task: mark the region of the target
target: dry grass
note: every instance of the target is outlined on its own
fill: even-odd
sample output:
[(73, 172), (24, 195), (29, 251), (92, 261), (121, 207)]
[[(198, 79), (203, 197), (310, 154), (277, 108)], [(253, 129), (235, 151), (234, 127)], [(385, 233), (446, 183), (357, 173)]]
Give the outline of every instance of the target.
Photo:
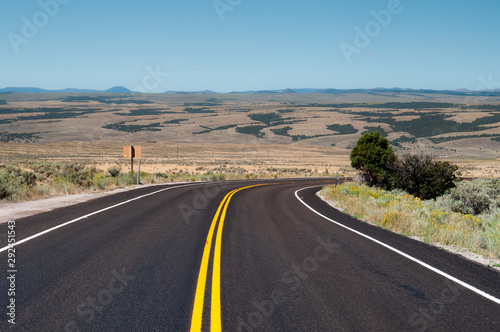
[(428, 243), (439, 243), (443, 245), (451, 245), (467, 249), (491, 258), (500, 258), (500, 217), (498, 209), (489, 213), (475, 216), (447, 211), (443, 209), (433, 200), (425, 201), (399, 191), (390, 192), (353, 183), (348, 183), (340, 186), (323, 188), (322, 194), (345, 212), (357, 218), (405, 235), (421, 237)]
[[(142, 146), (142, 156), (141, 171), (150, 172), (169, 172), (182, 170), (192, 172), (204, 172), (208, 170), (218, 170), (222, 163), (223, 170), (233, 168), (242, 168), (249, 172), (255, 172), (264, 171), (269, 168), (308, 169), (320, 174), (327, 169), (331, 172), (341, 172), (348, 175), (355, 175), (354, 169), (350, 168), (349, 151), (332, 147), (311, 146), (267, 145), (211, 144), (177, 144), (147, 143), (135, 144)], [(24, 164), (40, 160), (53, 161), (72, 161), (95, 165), (99, 168), (104, 169), (114, 165), (121, 165), (124, 172), (130, 168), (130, 160), (123, 158), (123, 143), (92, 143), (71, 142), (67, 143), (37, 144), (24, 144), (0, 143), (0, 154), (3, 162), (17, 163)], [(137, 169), (137, 160), (134, 167)]]
[[(233, 144), (180, 144), (172, 145), (157, 143), (142, 143), (141, 182), (145, 184), (186, 181), (214, 181), (223, 179), (227, 180), (313, 177), (339, 175), (353, 176), (355, 172), (349, 165), (348, 151), (330, 147), (306, 146), (296, 146), (292, 149), (286, 145), (261, 145), (253, 146)], [(107, 170), (114, 166), (120, 169), (122, 174), (130, 172), (130, 159), (123, 157), (123, 143), (94, 143), (70, 142), (68, 143), (30, 144), (0, 143), (1, 154), (0, 171), (7, 164), (18, 166), (25, 171), (34, 171), (38, 176), (36, 186), (25, 187), (15, 184), (9, 184), (9, 191), (15, 193), (7, 195), (4, 199), (16, 201), (30, 200), (53, 196), (109, 190), (135, 183), (135, 179), (126, 179), (114, 178)], [(81, 183), (75, 183), (61, 175), (62, 165), (75, 164), (97, 169)], [(45, 165), (41, 169), (52, 169), (50, 173), (39, 173), (40, 165)], [(134, 160), (134, 172), (138, 171), (138, 161)], [(42, 174), (53, 174), (48, 176)]]

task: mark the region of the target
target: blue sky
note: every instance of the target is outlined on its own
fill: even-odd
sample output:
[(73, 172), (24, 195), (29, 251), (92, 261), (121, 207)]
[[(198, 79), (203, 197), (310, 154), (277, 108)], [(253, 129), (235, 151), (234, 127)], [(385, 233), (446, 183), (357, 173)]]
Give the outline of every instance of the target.
[[(208, 89), (220, 92), (291, 88), (364, 88), (387, 87), (446, 89), (475, 89), (500, 88), (500, 2), (496, 0), (473, 1), (389, 0), (352, 0), (348, 1), (328, 0), (297, 1), (283, 0), (206, 0), (86, 1), (68, 0), (14, 1), (0, 0), (2, 7), (0, 14), (0, 87), (15, 86), (34, 86), (47, 89), (74, 88), (106, 89), (118, 85), (150, 92), (173, 90), (195, 91)], [(373, 12), (380, 16), (377, 22)]]

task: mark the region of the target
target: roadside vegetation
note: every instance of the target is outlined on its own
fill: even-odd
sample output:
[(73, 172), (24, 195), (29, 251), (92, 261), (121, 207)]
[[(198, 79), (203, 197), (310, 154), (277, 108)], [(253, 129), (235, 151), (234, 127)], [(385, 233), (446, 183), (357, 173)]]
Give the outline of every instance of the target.
[(429, 243), (439, 243), (443, 245), (451, 245), (485, 255), (491, 258), (500, 258), (500, 179), (479, 179), (471, 181), (461, 181), (458, 177), (458, 167), (447, 162), (434, 161), (432, 156), (422, 153), (397, 156), (387, 140), (377, 132), (363, 134), (351, 152), (351, 165), (360, 172), (359, 182), (327, 187), (323, 191), (323, 195), (348, 214), (362, 220), (408, 236), (416, 236)]
[[(121, 166), (114, 166), (104, 170), (98, 169), (94, 166), (87, 166), (83, 164), (68, 162), (51, 163), (43, 161), (25, 165), (21, 168), (13, 164), (0, 165), (0, 201), (19, 201), (43, 198), (51, 196), (66, 195), (87, 192), (104, 191), (136, 184), (137, 178), (137, 173), (121, 172)], [(191, 175), (180, 172), (173, 174), (153, 173), (141, 172), (141, 183), (156, 183), (185, 181), (192, 180)]]
[(434, 161), (432, 156), (425, 153), (396, 155), (391, 146), (389, 141), (378, 132), (370, 132), (362, 135), (355, 146), (352, 150), (350, 156), (352, 167), (360, 171), (362, 181), (369, 186), (374, 186), (388, 190), (393, 189), (400, 189), (405, 191), (422, 199), (432, 199), (441, 196), (454, 187), (459, 175), (458, 167), (447, 162)]
[[(0, 164), (0, 201), (23, 201), (72, 194), (106, 191), (137, 184), (137, 173), (123, 171), (121, 165), (111, 166), (105, 170), (99, 169), (94, 165), (70, 162), (53, 162), (41, 161), (23, 163), (22, 167), (12, 164)], [(199, 181), (214, 181), (252, 179), (262, 179), (294, 177), (335, 176), (342, 176), (338, 173), (330, 174), (328, 170), (320, 171), (309, 168), (285, 168), (269, 167), (255, 171), (249, 171), (241, 167), (224, 165), (220, 167), (211, 167), (201, 166), (191, 172), (181, 169), (175, 169), (168, 172), (141, 172), (140, 177), (141, 184), (146, 184)]]
[(436, 199), (422, 200), (399, 189), (390, 191), (355, 183), (348, 183), (335, 187), (331, 186), (324, 188), (322, 194), (346, 213), (359, 219), (407, 236), (416, 236), (428, 243), (439, 243), (443, 245), (452, 245), (478, 253), (490, 258), (500, 258), (500, 179), (481, 179), (468, 182), (461, 182), (450, 193)]

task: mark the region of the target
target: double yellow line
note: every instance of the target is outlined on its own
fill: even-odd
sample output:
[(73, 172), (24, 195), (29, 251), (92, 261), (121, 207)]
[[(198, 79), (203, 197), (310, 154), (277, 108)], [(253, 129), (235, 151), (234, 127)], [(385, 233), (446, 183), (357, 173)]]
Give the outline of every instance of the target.
[(239, 191), (249, 188), (269, 184), (259, 184), (236, 189), (228, 193), (220, 204), (211, 224), (204, 249), (197, 284), (190, 331), (195, 332), (201, 331), (206, 284), (209, 260), (210, 256), (213, 237), (216, 226), (220, 215), (220, 220), (217, 232), (215, 246), (212, 272), (211, 307), (210, 331), (215, 332), (221, 331), (221, 317), (220, 294), (221, 251), (222, 231), (227, 209), (232, 196)]

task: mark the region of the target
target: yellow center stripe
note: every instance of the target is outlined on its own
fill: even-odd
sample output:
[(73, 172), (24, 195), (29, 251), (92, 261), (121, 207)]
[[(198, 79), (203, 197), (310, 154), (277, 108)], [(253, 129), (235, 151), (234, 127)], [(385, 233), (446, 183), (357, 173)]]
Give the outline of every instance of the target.
[(222, 231), (225, 218), (229, 203), (233, 195), (240, 190), (258, 186), (268, 185), (270, 184), (259, 184), (235, 189), (226, 195), (220, 204), (212, 222), (207, 238), (202, 258), (197, 284), (190, 331), (195, 332), (201, 332), (205, 292), (209, 260), (214, 231), (220, 214), (221, 216), (217, 232), (214, 255), (212, 274), (211, 309), (211, 331), (216, 332), (222, 331), (221, 322), (220, 289), (221, 253)]
[(206, 281), (208, 266), (209, 257), (211, 249), (213, 234), (220, 212), (226, 200), (235, 190), (225, 196), (223, 200), (219, 206), (215, 216), (214, 217), (209, 231), (204, 249), (197, 285), (194, 305), (191, 323), (191, 327), (190, 331), (201, 331), (202, 322), (202, 318), (204, 299)]

